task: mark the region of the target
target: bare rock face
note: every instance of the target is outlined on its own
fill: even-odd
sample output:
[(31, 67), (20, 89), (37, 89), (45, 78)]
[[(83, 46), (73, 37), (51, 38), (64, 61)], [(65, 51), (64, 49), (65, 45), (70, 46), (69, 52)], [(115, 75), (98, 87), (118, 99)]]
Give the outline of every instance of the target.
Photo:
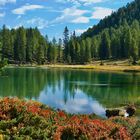
[(117, 116), (128, 117), (129, 117), (134, 115), (136, 110), (135, 106), (131, 105), (123, 108), (111, 109), (107, 109), (106, 111), (106, 115), (108, 118)]

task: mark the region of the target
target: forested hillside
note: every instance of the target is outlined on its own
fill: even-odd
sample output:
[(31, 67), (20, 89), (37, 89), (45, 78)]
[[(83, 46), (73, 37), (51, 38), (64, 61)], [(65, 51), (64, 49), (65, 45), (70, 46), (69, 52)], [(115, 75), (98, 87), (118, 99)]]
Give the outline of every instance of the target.
[[(129, 58), (132, 63), (136, 64), (136, 60), (138, 60), (140, 56), (140, 6), (140, 2), (139, 0), (135, 0), (135, 1), (129, 4), (128, 3), (126, 7), (121, 8), (116, 12), (112, 13), (112, 15), (100, 21), (97, 25), (93, 26), (93, 28), (90, 28), (78, 38), (77, 39), (71, 38), (72, 45), (69, 48), (75, 48), (76, 54), (73, 49), (70, 53), (71, 58), (77, 54), (81, 55), (80, 60), (77, 61), (82, 63), (85, 62), (89, 62), (93, 60), (100, 59), (100, 60), (109, 59), (127, 59)], [(80, 46), (80, 50), (79, 48), (78, 46)]]
[(93, 36), (94, 37), (80, 38), (71, 38), (69, 45), (70, 54), (70, 58), (73, 58), (73, 56), (80, 56), (79, 59), (72, 59), (72, 62), (80, 62), (80, 63), (93, 61), (99, 59), (99, 60), (112, 59), (128, 59), (128, 58), (133, 62), (131, 63), (136, 63), (140, 56), (140, 39), (139, 41), (140, 35), (140, 27), (139, 22), (138, 20), (134, 20), (131, 25), (128, 24), (126, 20), (125, 20), (123, 24), (122, 24), (117, 28), (112, 28), (114, 27), (104, 29), (104, 30), (97, 35)]
[(139, 0), (135, 0), (135, 1), (129, 4), (128, 2), (127, 6), (123, 7), (117, 10), (119, 11), (115, 12), (114, 12), (109, 16), (100, 21), (99, 24), (95, 25), (91, 28), (90, 28), (85, 32), (82, 34), (83, 39), (84, 38), (89, 37), (93, 37), (91, 36), (96, 35), (104, 29), (106, 28), (110, 28), (112, 27), (117, 28), (121, 25), (122, 25), (126, 20), (128, 24), (131, 25), (134, 20), (135, 19), (140, 20), (140, 2)]
[(10, 63), (35, 63), (39, 64), (50, 63), (58, 63), (79, 64), (83, 64), (91, 62), (96, 60), (115, 59), (129, 59), (134, 65), (139, 60), (140, 56), (140, 0), (136, 0), (125, 7), (121, 8), (116, 12), (112, 13), (112, 15), (102, 20), (98, 24), (94, 26), (84, 33), (79, 37), (75, 36), (75, 31), (71, 36), (67, 27), (65, 27), (63, 39), (56, 41), (55, 37), (52, 41), (49, 41), (47, 36), (43, 37), (37, 28), (33, 29), (32, 28), (26, 29), (24, 27), (20, 27), (17, 29), (8, 29), (4, 25), (0, 32), (0, 55), (3, 61), (5, 58)]

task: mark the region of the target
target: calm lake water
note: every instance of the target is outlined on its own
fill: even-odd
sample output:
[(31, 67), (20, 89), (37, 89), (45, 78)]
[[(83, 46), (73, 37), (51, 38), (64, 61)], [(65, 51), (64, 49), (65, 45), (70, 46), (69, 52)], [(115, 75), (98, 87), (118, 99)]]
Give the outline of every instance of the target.
[(105, 109), (112, 107), (117, 107), (123, 104), (128, 103), (132, 103), (137, 102), (140, 98), (140, 75), (123, 73), (124, 74), (118, 73), (97, 72), (89, 70), (74, 70), (52, 69), (30, 68), (7, 68), (0, 77), (0, 96), (2, 97), (7, 96), (31, 99), (39, 101), (54, 108), (58, 108), (70, 113), (94, 113), (101, 116), (105, 116)]

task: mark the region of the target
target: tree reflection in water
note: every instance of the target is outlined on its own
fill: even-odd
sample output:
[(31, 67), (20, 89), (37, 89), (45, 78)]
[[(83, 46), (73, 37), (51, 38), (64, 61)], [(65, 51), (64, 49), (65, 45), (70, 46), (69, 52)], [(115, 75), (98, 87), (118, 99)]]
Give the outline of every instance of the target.
[(17, 96), (20, 98), (25, 98), (38, 100), (55, 108), (59, 108), (72, 113), (95, 113), (102, 116), (104, 115), (104, 108), (111, 107), (116, 107), (120, 105), (120, 104), (137, 102), (140, 97), (140, 75), (128, 74), (111, 73), (103, 72), (96, 72), (89, 70), (73, 70), (51, 69), (29, 68), (7, 68), (3, 74), (0, 78), (0, 96)]

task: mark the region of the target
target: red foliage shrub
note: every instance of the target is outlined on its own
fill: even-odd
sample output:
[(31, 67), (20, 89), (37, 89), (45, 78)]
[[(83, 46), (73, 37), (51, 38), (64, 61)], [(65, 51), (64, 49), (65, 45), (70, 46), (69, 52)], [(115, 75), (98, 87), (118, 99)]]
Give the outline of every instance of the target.
[[(91, 118), (87, 115), (74, 115), (72, 116), (62, 111), (55, 111), (50, 108), (46, 106), (42, 107), (43, 105), (37, 102), (30, 101), (20, 100), (17, 98), (5, 98), (0, 100), (0, 119), (8, 121), (13, 119), (14, 118), (18, 118), (18, 121), (15, 126), (9, 127), (10, 131), (9, 133), (13, 133), (13, 129), (14, 127), (14, 131), (17, 131), (17, 128), (23, 131), (22, 128), (27, 127), (28, 129), (28, 125), (37, 125), (34, 127), (39, 127), (38, 125), (42, 123), (42, 124), (39, 129), (43, 129), (42, 132), (44, 132), (44, 136), (51, 139), (58, 140), (64, 140), (68, 138), (75, 139), (87, 139), (91, 140), (96, 139), (111, 139), (128, 140), (132, 139), (130, 134), (126, 126), (121, 125), (121, 123), (117, 123), (117, 119), (113, 118), (112, 118), (108, 120), (90, 119)], [(31, 127), (30, 129), (26, 130), (25, 133), (29, 132), (27, 131), (32, 131)], [(127, 120), (130, 124), (134, 122), (134, 121)], [(124, 120), (121, 118), (119, 118), (119, 120)], [(22, 113), (22, 117), (20, 116)], [(45, 121), (45, 125), (43, 125), (44, 123)], [(36, 117), (39, 116), (40, 118)], [(33, 119), (30, 118), (32, 117)], [(42, 138), (42, 133), (41, 136)]]

